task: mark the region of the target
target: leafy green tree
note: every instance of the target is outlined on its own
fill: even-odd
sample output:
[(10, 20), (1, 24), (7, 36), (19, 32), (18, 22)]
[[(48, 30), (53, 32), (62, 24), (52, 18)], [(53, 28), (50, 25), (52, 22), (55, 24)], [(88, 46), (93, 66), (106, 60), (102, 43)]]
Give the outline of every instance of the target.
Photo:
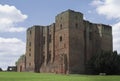
[(2, 68), (0, 68), (0, 71), (2, 71)]
[(89, 67), (88, 68), (88, 69), (92, 69), (91, 72), (91, 73), (96, 74), (102, 73), (111, 74), (120, 74), (120, 56), (116, 51), (114, 52), (103, 52), (99, 54), (95, 54), (88, 62), (87, 66), (91, 66)]

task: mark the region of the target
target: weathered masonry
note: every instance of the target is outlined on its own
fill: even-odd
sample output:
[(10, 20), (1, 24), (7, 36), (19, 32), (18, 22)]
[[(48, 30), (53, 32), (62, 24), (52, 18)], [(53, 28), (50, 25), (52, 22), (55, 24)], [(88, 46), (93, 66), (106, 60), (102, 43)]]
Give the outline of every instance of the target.
[[(90, 59), (92, 55), (98, 52), (105, 51), (112, 51), (113, 48), (112, 43), (112, 27), (108, 25), (91, 23), (91, 22), (84, 20), (83, 19), (83, 15), (82, 13), (71, 10), (67, 10), (59, 14), (55, 17), (55, 23), (52, 24), (48, 26), (42, 26), (36, 25), (32, 27), (28, 28), (27, 33), (27, 38), (26, 49), (25, 60), (17, 64), (19, 65), (18, 67), (24, 67), (24, 71), (41, 72), (60, 73), (85, 73), (85, 66), (86, 62)], [(23, 70), (18, 69), (18, 71), (22, 71)], [(23, 62), (25, 63), (20, 63)], [(23, 64), (21, 65), (20, 65), (19, 64)]]

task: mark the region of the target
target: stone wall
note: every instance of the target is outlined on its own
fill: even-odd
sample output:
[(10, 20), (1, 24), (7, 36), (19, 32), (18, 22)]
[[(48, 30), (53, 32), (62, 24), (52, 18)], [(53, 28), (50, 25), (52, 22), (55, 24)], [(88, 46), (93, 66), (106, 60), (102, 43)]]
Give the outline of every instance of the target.
[(26, 59), (25, 55), (22, 55), (18, 60), (16, 64), (17, 68), (17, 72), (24, 72), (26, 67)]
[(55, 23), (52, 24), (47, 26), (34, 26), (28, 29), (27, 32), (26, 56), (26, 62), (25, 60), (26, 67), (25, 71), (41, 72), (60, 73), (85, 73), (85, 66), (87, 62), (92, 56), (94, 54), (103, 51), (112, 51), (112, 30), (111, 26), (107, 25), (99, 24), (95, 24), (85, 20), (83, 20), (83, 14), (79, 12), (76, 12), (72, 10), (68, 10), (58, 14), (55, 18)]

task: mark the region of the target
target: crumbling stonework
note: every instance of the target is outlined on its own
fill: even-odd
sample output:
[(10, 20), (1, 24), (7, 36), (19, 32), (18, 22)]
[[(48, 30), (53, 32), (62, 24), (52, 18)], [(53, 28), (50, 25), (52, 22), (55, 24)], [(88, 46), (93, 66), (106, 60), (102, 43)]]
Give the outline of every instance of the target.
[(113, 48), (112, 43), (112, 27), (108, 25), (100, 24), (95, 24), (85, 20), (83, 20), (83, 14), (79, 12), (76, 12), (72, 10), (67, 10), (57, 15), (55, 19), (55, 23), (52, 24), (48, 26), (34, 26), (30, 28), (28, 28), (27, 33), (27, 37), (26, 52), (25, 56), (26, 56), (25, 66), (25, 71), (40, 72), (60, 73), (85, 73), (85, 68), (86, 62), (90, 59), (92, 55), (98, 52), (105, 51), (112, 51)]
[(24, 55), (20, 56), (20, 57), (16, 63), (17, 68), (17, 72), (24, 72), (25, 70), (26, 59), (25, 55)]

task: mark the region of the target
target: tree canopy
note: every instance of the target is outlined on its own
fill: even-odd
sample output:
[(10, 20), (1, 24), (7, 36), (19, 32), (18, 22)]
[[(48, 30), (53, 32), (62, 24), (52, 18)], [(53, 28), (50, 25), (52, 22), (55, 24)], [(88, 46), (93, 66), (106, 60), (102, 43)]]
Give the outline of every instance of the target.
[(96, 74), (102, 73), (111, 74), (120, 74), (120, 56), (116, 51), (114, 52), (103, 52), (99, 54), (95, 54), (88, 62), (87, 67), (88, 65), (88, 69), (91, 69), (91, 73)]
[(0, 71), (2, 71), (2, 68), (0, 68)]

